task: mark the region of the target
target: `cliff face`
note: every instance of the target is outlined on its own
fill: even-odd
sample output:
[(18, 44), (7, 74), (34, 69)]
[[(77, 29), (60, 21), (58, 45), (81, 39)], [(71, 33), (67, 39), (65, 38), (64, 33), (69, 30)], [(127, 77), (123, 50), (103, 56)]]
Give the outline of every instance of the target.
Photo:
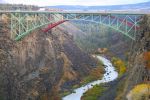
[(0, 36), (1, 34), (0, 43), (0, 90), (0, 99), (5, 100), (25, 100), (29, 99), (34, 100), (58, 100), (60, 99), (58, 95), (59, 91), (64, 91), (68, 89), (73, 85), (79, 83), (82, 78), (87, 75), (92, 68), (96, 63), (90, 56), (83, 52), (77, 47), (73, 41), (73, 37), (66, 32), (68, 31), (64, 31), (59, 28), (56, 28), (51, 31), (47, 33), (43, 33), (40, 29), (33, 32), (18, 42), (13, 41), (9, 38), (10, 34), (8, 27), (5, 27), (9, 24), (1, 21), (0, 25), (1, 27)]
[[(114, 55), (119, 57), (125, 60), (128, 53), (131, 45), (128, 44), (130, 44), (132, 40), (128, 37), (108, 27), (104, 26), (103, 25), (90, 22), (86, 22), (82, 21), (84, 22), (73, 22), (71, 26), (71, 24), (66, 22), (67, 28), (65, 29), (72, 31), (74, 38), (79, 47), (81, 47), (84, 51), (92, 53), (96, 51), (99, 48), (108, 48), (113, 54)], [(74, 31), (70, 30), (73, 29), (74, 29)]]
[[(125, 99), (126, 99), (127, 95), (131, 89), (133, 89), (136, 85), (143, 84), (149, 84), (150, 82), (150, 69), (148, 63), (150, 61), (149, 57), (150, 47), (150, 17), (149, 15), (145, 15), (143, 18), (143, 22), (142, 20), (140, 27), (141, 25), (141, 30), (137, 36), (137, 40), (133, 43), (134, 45), (132, 46), (132, 50), (130, 54), (130, 59), (128, 69), (128, 74), (127, 79), (125, 85), (124, 93), (122, 98)], [(142, 99), (143, 100), (149, 100), (147, 99)], [(147, 61), (145, 61), (145, 59), (146, 57)], [(137, 99), (137, 100), (141, 100), (141, 99)], [(130, 100), (129, 97), (128, 100)], [(134, 98), (133, 100), (135, 100)], [(149, 95), (150, 97), (150, 94)]]

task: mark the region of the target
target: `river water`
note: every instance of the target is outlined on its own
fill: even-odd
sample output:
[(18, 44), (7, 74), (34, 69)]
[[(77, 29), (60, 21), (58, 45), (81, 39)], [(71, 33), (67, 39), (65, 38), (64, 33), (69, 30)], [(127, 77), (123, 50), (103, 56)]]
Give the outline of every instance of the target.
[(118, 77), (118, 73), (116, 72), (114, 67), (113, 67), (111, 62), (107, 59), (101, 56), (96, 56), (98, 59), (102, 61), (105, 66), (105, 73), (102, 79), (100, 80), (95, 81), (91, 82), (84, 86), (76, 89), (75, 90), (74, 89), (75, 93), (72, 93), (62, 98), (64, 100), (80, 100), (80, 99), (83, 94), (84, 93), (89, 89), (93, 87), (93, 86), (97, 84), (109, 82), (114, 80)]

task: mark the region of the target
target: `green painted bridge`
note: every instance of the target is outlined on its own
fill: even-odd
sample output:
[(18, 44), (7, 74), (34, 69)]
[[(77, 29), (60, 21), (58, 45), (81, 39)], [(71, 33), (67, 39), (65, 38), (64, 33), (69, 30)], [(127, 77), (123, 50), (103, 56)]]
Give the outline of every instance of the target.
[(24, 37), (31, 33), (34, 30), (41, 27), (45, 27), (48, 26), (48, 28), (43, 32), (47, 32), (50, 29), (57, 26), (57, 25), (61, 24), (66, 21), (77, 20), (93, 22), (109, 27), (127, 36), (133, 40), (137, 39), (135, 38), (136, 34), (139, 30), (140, 29), (139, 22), (141, 21), (142, 17), (145, 14), (137, 13), (130, 13), (104, 12), (74, 12), (76, 11), (68, 12), (57, 12), (39, 11), (0, 11), (0, 15), (4, 14), (8, 14), (11, 20), (11, 26), (10, 24), (11, 30), (11, 38), (17, 41), (22, 39)]

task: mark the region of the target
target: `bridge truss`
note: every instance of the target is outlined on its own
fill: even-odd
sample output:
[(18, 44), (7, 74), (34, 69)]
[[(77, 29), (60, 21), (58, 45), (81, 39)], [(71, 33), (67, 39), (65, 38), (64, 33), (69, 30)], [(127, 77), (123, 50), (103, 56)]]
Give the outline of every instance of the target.
[[(49, 28), (47, 27), (45, 31), (43, 32), (46, 32), (50, 29), (66, 21), (77, 20), (79, 20), (93, 22), (107, 26), (125, 35), (134, 40), (135, 40), (135, 36), (138, 31), (140, 28), (139, 23), (141, 20), (141, 16), (144, 16), (141, 14), (132, 14), (106, 13), (96, 13), (90, 12), (92, 13), (78, 12), (0, 12), (0, 14), (5, 13), (10, 14), (11, 24), (11, 38), (15, 39), (17, 41), (21, 39), (31, 32), (32, 31), (38, 28), (43, 27), (47, 25), (49, 25)], [(53, 26), (50, 26), (51, 25)]]

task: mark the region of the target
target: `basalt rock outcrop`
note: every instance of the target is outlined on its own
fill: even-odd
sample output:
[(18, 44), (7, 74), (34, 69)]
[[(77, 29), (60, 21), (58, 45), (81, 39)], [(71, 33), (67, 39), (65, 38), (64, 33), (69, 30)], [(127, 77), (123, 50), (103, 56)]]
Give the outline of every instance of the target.
[[(129, 94), (129, 90), (130, 91), (136, 86), (140, 84), (150, 84), (150, 71), (149, 67), (146, 63), (144, 58), (146, 58), (143, 56), (147, 56), (148, 59), (149, 57), (148, 52), (150, 52), (150, 17), (149, 15), (145, 15), (143, 18), (142, 22), (140, 24), (140, 31), (137, 35), (137, 39), (133, 44), (132, 49), (130, 53), (129, 63), (128, 68), (128, 73), (127, 78), (125, 84), (124, 91), (121, 98), (116, 100), (127, 100), (127, 94)], [(140, 100), (148, 100), (148, 99), (137, 99)], [(150, 99), (150, 93), (149, 95), (149, 100)], [(145, 98), (144, 96), (140, 98)], [(129, 97), (128, 100), (131, 100)], [(144, 54), (147, 53), (146, 55)], [(149, 62), (148, 60), (147, 63)]]
[(7, 24), (7, 22), (1, 21), (0, 24), (1, 28), (0, 29), (0, 100), (56, 100), (60, 100), (59, 93), (62, 91), (69, 90), (72, 85), (78, 84), (83, 77), (87, 75), (96, 63), (96, 61), (91, 57), (87, 54), (80, 50), (73, 41), (73, 36), (68, 34), (68, 32), (62, 30), (58, 27), (53, 29), (46, 33), (42, 33), (41, 29), (37, 29), (27, 36), (20, 41), (17, 42), (11, 39), (10, 38), (10, 33), (8, 25), (9, 25), (9, 20)]

